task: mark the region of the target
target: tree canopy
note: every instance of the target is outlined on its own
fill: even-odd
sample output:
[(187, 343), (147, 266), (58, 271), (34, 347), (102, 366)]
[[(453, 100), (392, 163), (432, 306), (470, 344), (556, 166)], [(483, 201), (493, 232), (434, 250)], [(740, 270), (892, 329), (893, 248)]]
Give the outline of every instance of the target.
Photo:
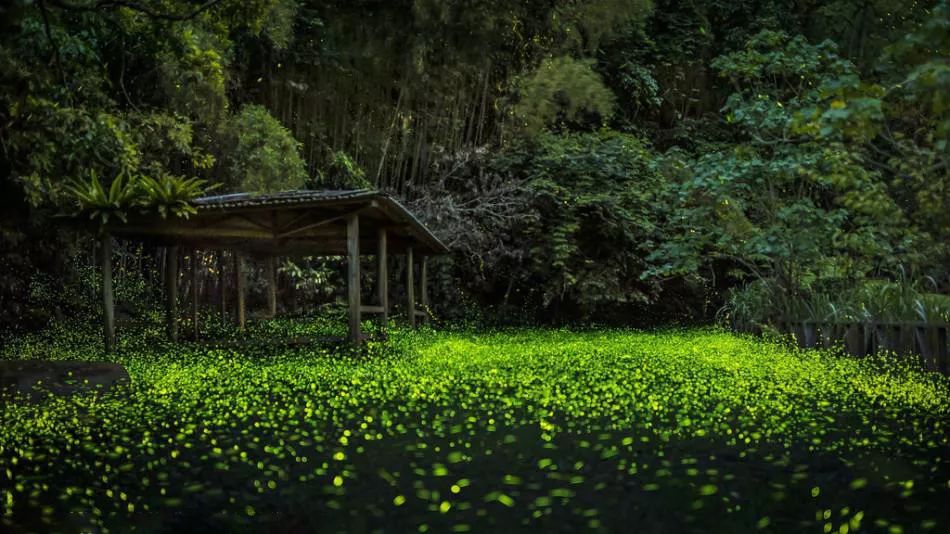
[[(301, 188), (379, 188), (400, 197), (423, 213), (455, 250), (438, 285), (446, 303), (465, 301), (507, 317), (572, 321), (645, 316), (708, 320), (719, 306), (734, 317), (742, 302), (760, 299), (747, 319), (762, 321), (863, 305), (841, 289), (912, 279), (923, 295), (946, 294), (950, 285), (950, 186), (948, 182), (950, 7), (946, 1), (859, 2), (854, 0), (781, 1), (561, 0), (395, 0), (231, 0), (189, 1), (16, 0), (0, 8), (0, 166), (2, 263), (10, 267), (0, 279), (0, 319), (9, 324), (25, 312), (37, 273), (76, 278), (72, 259), (83, 246), (83, 235), (51, 231), (58, 214), (81, 211), (101, 220), (142, 209), (187, 217), (188, 199), (205, 191), (272, 191)], [(314, 272), (295, 264), (292, 273)]]

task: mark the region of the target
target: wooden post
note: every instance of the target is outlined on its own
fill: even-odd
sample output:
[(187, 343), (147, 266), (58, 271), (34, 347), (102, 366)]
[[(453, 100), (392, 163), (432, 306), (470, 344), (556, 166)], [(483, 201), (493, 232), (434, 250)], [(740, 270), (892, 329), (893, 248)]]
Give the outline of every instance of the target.
[(948, 345), (948, 330), (950, 330), (950, 326), (944, 325), (936, 327), (936, 364), (937, 370), (945, 374), (950, 374), (950, 357)]
[(296, 315), (298, 310), (298, 297), (296, 285), (292, 279), (290, 284), (288, 284), (288, 289), (290, 293), (290, 311), (292, 315)]
[(165, 248), (166, 302), (166, 331), (168, 339), (173, 342), (177, 342), (178, 338), (177, 311), (178, 271), (178, 247), (174, 245)]
[(226, 270), (226, 259), (224, 251), (220, 251), (218, 257), (218, 281), (220, 312), (222, 321), (226, 321), (228, 313), (227, 302), (227, 279), (225, 274)]
[(414, 280), (413, 267), (413, 250), (411, 246), (407, 247), (406, 257), (407, 263), (406, 267), (407, 285), (407, 299), (409, 324), (411, 328), (415, 328), (416, 325)]
[(377, 257), (378, 265), (377, 282), (378, 298), (382, 311), (380, 315), (380, 325), (384, 331), (388, 323), (389, 304), (388, 293), (388, 268), (387, 233), (385, 229), (381, 228), (378, 232), (378, 250)]
[(112, 237), (108, 234), (104, 234), (101, 238), (101, 258), (102, 280), (103, 303), (104, 309), (104, 335), (105, 351), (110, 352), (114, 349), (115, 339), (114, 304), (112, 276)]
[(277, 311), (277, 275), (276, 258), (273, 256), (268, 256), (267, 261), (268, 294), (268, 314), (270, 318), (276, 317)]
[(191, 281), (192, 291), (191, 295), (192, 299), (191, 306), (191, 310), (193, 334), (193, 339), (196, 340), (199, 338), (198, 305), (199, 301), (198, 282), (198, 251), (194, 248), (191, 249)]
[(359, 218), (357, 214), (351, 214), (346, 217), (347, 253), (347, 293), (348, 297), (349, 341), (354, 344), (359, 344), (362, 337), (361, 333), (360, 286), (360, 276), (359, 227)]
[(849, 323), (844, 331), (844, 342), (846, 350), (848, 353), (854, 356), (864, 356), (864, 337), (863, 330), (858, 323)]
[(245, 329), (246, 315), (244, 260), (241, 254), (235, 253), (235, 269), (237, 309), (237, 323), (239, 330), (243, 331)]
[(805, 322), (804, 321), (803, 326), (804, 346), (807, 348), (812, 348), (816, 347), (818, 343), (817, 334), (817, 327), (815, 323)]
[(167, 278), (165, 270), (167, 263), (166, 257), (167, 255), (167, 247), (162, 246), (156, 250), (157, 259), (156, 260), (159, 266), (159, 278), (163, 283), (167, 284)]
[(428, 293), (427, 256), (423, 256), (421, 265), (420, 286), (421, 294), (420, 296), (422, 309), (425, 314), (423, 320), (427, 325), (429, 321), (429, 306)]

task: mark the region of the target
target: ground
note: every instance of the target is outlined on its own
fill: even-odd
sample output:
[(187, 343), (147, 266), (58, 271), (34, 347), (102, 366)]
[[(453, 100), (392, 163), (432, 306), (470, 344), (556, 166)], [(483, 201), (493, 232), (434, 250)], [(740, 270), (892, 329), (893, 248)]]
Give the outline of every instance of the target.
[(859, 360), (818, 351), (801, 352), (781, 344), (710, 329), (645, 332), (626, 330), (514, 330), (494, 332), (395, 332), (388, 344), (373, 344), (361, 354), (318, 344), (283, 348), (269, 341), (312, 328), (279, 321), (259, 325), (245, 348), (163, 344), (157, 331), (126, 332), (115, 355), (103, 356), (96, 331), (73, 326), (19, 339), (0, 350), (0, 358), (109, 359), (124, 364), (133, 382), (105, 392), (0, 404), (0, 526), (7, 531), (105, 529), (152, 531), (313, 531), (472, 532), (525, 530), (750, 531), (950, 531), (950, 379), (918, 370), (909, 362), (883, 358)]

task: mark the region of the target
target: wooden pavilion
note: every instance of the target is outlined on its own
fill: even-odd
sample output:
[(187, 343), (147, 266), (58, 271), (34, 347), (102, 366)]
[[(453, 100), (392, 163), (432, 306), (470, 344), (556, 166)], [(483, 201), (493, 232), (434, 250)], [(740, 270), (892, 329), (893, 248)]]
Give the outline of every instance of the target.
[[(178, 251), (181, 246), (189, 250), (228, 250), (235, 251), (237, 320), (242, 329), (245, 323), (245, 289), (242, 254), (267, 258), (268, 304), (271, 314), (276, 312), (276, 256), (346, 256), (347, 262), (348, 339), (357, 345), (363, 338), (360, 325), (362, 312), (379, 314), (382, 324), (387, 324), (389, 310), (387, 261), (389, 253), (404, 254), (407, 262), (407, 312), (409, 323), (414, 327), (418, 317), (426, 317), (428, 306), (426, 257), (447, 253), (447, 248), (401, 204), (386, 194), (371, 190), (350, 191), (290, 191), (272, 194), (241, 193), (198, 198), (192, 201), (197, 213), (188, 218), (163, 218), (156, 214), (132, 216), (126, 222), (108, 224), (102, 237), (102, 278), (105, 344), (108, 351), (114, 346), (115, 330), (111, 255), (112, 237), (139, 239), (165, 247), (166, 327), (170, 341), (178, 339), (177, 312)], [(372, 306), (362, 305), (360, 286), (360, 257), (367, 252), (377, 257), (378, 303)], [(413, 270), (414, 256), (421, 256), (420, 276), (422, 310), (417, 310)], [(192, 318), (196, 339), (198, 334), (198, 295), (192, 282)], [(196, 268), (192, 267), (193, 283)]]

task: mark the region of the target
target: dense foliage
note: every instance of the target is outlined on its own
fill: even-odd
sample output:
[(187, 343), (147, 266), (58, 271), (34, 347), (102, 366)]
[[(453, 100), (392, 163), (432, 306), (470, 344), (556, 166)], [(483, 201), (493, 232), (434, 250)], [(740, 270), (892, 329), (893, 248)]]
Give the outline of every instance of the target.
[[(646, 259), (656, 244), (659, 233), (657, 226), (663, 209), (659, 202), (663, 186), (661, 177), (651, 168), (652, 156), (644, 141), (632, 135), (609, 131), (587, 134), (541, 135), (534, 140), (507, 151), (493, 163), (503, 169), (494, 172), (515, 171), (524, 178), (522, 189), (510, 191), (519, 197), (516, 216), (504, 221), (509, 226), (496, 229), (504, 238), (505, 252), (488, 266), (480, 265), (479, 272), (462, 272), (457, 276), (477, 288), (481, 277), (505, 287), (503, 304), (518, 309), (542, 310), (555, 319), (598, 316), (605, 317), (625, 304), (651, 302), (658, 292), (655, 281), (645, 282), (640, 279), (647, 269)], [(464, 189), (472, 186), (464, 177), (454, 179), (455, 186)], [(430, 204), (440, 203), (437, 196)], [(433, 206), (432, 211), (439, 212), (439, 206)]]
[[(517, 330), (497, 332), (395, 333), (389, 346), (374, 346), (363, 356), (317, 346), (281, 347), (272, 342), (292, 334), (338, 328), (342, 322), (298, 324), (258, 323), (249, 345), (236, 349), (156, 343), (154, 330), (124, 336), (119, 352), (108, 357), (129, 369), (131, 386), (32, 403), (0, 402), (0, 523), (6, 530), (76, 530), (101, 527), (123, 530), (254, 530), (267, 529), (371, 531), (378, 528), (406, 531), (464, 532), (514, 528), (688, 530), (733, 532), (758, 529), (844, 531), (870, 527), (894, 532), (947, 530), (950, 520), (945, 504), (950, 496), (950, 381), (893, 359), (844, 359), (821, 351), (804, 352), (711, 330), (658, 332)], [(98, 335), (74, 326), (24, 338), (3, 349), (2, 358), (87, 359)]]
[[(890, 354), (853, 359), (826, 349), (803, 352), (769, 338), (772, 327), (796, 321), (901, 321), (900, 338), (944, 344), (946, 331), (907, 323), (950, 323), (950, 2), (946, 0), (131, 0), (14, 0), (0, 3), (0, 373), (27, 360), (112, 360), (133, 379), (105, 391), (70, 382), (77, 394), (14, 398), (0, 375), (0, 531), (475, 531), (544, 530), (749, 531), (950, 531), (950, 381)], [(311, 337), (342, 334), (344, 270), (340, 258), (244, 258), (232, 251), (175, 249), (105, 235), (108, 226), (145, 212), (171, 218), (196, 214), (196, 196), (301, 189), (380, 189), (408, 205), (451, 250), (427, 261), (432, 324), (472, 327), (444, 332), (391, 329), (388, 342), (366, 321), (371, 340), (358, 349), (312, 343)], [(164, 344), (158, 302), (175, 291), (193, 297), (206, 343)], [(103, 251), (110, 251), (119, 331), (117, 351), (99, 353), (102, 273)], [(633, 331), (631, 325), (710, 322), (716, 317), (731, 326), (765, 333), (764, 341), (713, 329)], [(407, 262), (400, 254), (389, 263), (394, 318), (407, 314)], [(231, 324), (237, 280), (246, 280), (250, 327), (238, 334)], [(273, 279), (280, 307), (256, 318)], [(377, 289), (374, 269), (362, 270), (364, 294)], [(584, 325), (583, 331), (540, 329), (538, 323)], [(853, 326), (845, 335), (879, 335)]]
[[(942, 304), (950, 287), (950, 186), (948, 182), (950, 7), (945, 0), (882, 2), (820, 0), (815, 2), (622, 0), (571, 1), (321, 0), (104, 2), (89, 0), (17, 0), (4, 6), (0, 47), (0, 263), (0, 320), (6, 328), (31, 326), (51, 319), (29, 296), (38, 276), (78, 282), (77, 265), (92, 260), (88, 234), (57, 231), (58, 216), (78, 209), (97, 220), (143, 209), (187, 216), (187, 200), (204, 191), (272, 191), (293, 188), (381, 188), (411, 203), (454, 252), (437, 266), (434, 301), (446, 317), (478, 315), (520, 321), (708, 321), (725, 303), (724, 317), (752, 322), (814, 318), (848, 308), (871, 315), (863, 288), (904, 282), (898, 293), (919, 292), (897, 315), (914, 318), (945, 316)], [(286, 272), (302, 274), (323, 268), (297, 260)]]

